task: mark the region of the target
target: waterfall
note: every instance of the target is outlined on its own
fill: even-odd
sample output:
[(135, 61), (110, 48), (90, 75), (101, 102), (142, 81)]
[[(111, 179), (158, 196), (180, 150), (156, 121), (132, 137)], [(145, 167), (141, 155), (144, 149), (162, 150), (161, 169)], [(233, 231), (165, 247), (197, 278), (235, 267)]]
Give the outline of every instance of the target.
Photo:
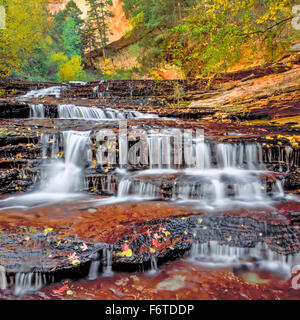
[(90, 132), (68, 131), (63, 133), (65, 149), (65, 159), (64, 163), (60, 161), (56, 161), (51, 167), (50, 178), (46, 181), (44, 181), (45, 185), (42, 189), (43, 192), (52, 193), (67, 193), (71, 192), (78, 191), (82, 185), (83, 181), (81, 178), (81, 170), (84, 165), (85, 161), (84, 155), (86, 150), (87, 143), (90, 133)]
[(4, 267), (0, 265), (0, 290), (5, 290), (7, 287), (7, 283), (6, 272)]
[[(177, 201), (197, 201), (199, 205), (208, 206), (212, 206), (221, 208), (225, 206), (235, 205), (254, 206), (267, 206), (274, 197), (280, 198), (284, 197), (284, 194), (281, 183), (278, 179), (272, 183), (272, 189), (268, 194), (266, 182), (260, 177), (260, 173), (251, 171), (234, 169), (226, 169), (228, 170), (214, 169), (209, 169), (198, 171), (194, 169), (182, 170), (175, 170), (176, 176), (175, 180), (172, 172), (162, 169), (155, 169), (143, 170), (137, 173), (127, 173), (121, 177), (118, 187), (118, 197), (124, 199), (128, 197), (147, 200), (152, 199), (157, 199)], [(106, 191), (115, 192), (112, 189)]]
[(39, 99), (40, 98), (41, 98), (53, 96), (56, 98), (60, 98), (61, 94), (61, 92), (67, 88), (66, 86), (53, 86), (51, 87), (36, 90), (32, 90), (27, 93), (26, 94), (19, 97), (18, 100)]
[(155, 256), (151, 255), (150, 258), (151, 266), (151, 270), (148, 272), (151, 274), (156, 274), (158, 269), (157, 262), (157, 258)]
[(30, 113), (29, 118), (34, 119), (44, 119), (45, 117), (45, 109), (43, 104), (29, 104), (30, 109)]
[(112, 248), (106, 247), (105, 247), (103, 251), (104, 258), (103, 275), (103, 276), (107, 277), (111, 277), (113, 275), (112, 266), (112, 252), (113, 252)]
[(92, 260), (91, 263), (89, 270), (88, 276), (88, 280), (91, 280), (92, 281), (97, 279), (99, 275), (100, 260), (98, 259), (96, 260)]
[(42, 275), (43, 274), (39, 273), (29, 272), (31, 273), (17, 273), (15, 277), (15, 280), (14, 295), (17, 296), (23, 295), (27, 293), (36, 291), (42, 288), (43, 286), (43, 280)]
[[(71, 119), (94, 120), (121, 120), (139, 118), (141, 119), (146, 118), (157, 118), (158, 116), (151, 114), (144, 114), (140, 112), (132, 110), (121, 110), (109, 108), (103, 108), (83, 106), (78, 106), (70, 104), (57, 104), (58, 118), (61, 119)], [(34, 119), (42, 119), (46, 118), (45, 114), (46, 112), (46, 108), (44, 104), (29, 104), (30, 111), (29, 118)]]
[(217, 241), (211, 241), (204, 243), (200, 243), (196, 241), (192, 245), (189, 260), (195, 263), (207, 267), (211, 267), (215, 268), (247, 266), (251, 270), (264, 270), (276, 273), (284, 277), (289, 278), (291, 269), (294, 265), (298, 265), (300, 262), (300, 254), (288, 255), (288, 256), (271, 251), (265, 243), (260, 243), (251, 248), (236, 247), (218, 243)]
[(246, 144), (245, 148), (244, 145), (240, 143), (238, 144), (227, 144), (221, 143), (217, 144), (216, 155), (217, 160), (217, 164), (219, 167), (228, 168), (230, 167), (241, 168), (252, 170), (259, 170), (264, 169), (263, 161), (262, 156), (262, 149), (261, 145), (257, 144)]
[(73, 119), (96, 120), (103, 120), (114, 119), (112, 120), (121, 119), (125, 119), (125, 114), (117, 110), (109, 109), (104, 109), (93, 107), (84, 107), (72, 105), (66, 105), (60, 104), (62, 105), (58, 105), (58, 110), (59, 118), (64, 119)]
[[(263, 158), (262, 146), (257, 143), (246, 144), (242, 143), (231, 144), (219, 143), (208, 143), (204, 141), (192, 140), (191, 155), (181, 152), (176, 145), (176, 141), (171, 139), (173, 135), (150, 130), (143, 148), (148, 157), (148, 169), (140, 170), (136, 173), (125, 170), (119, 180), (118, 195), (119, 199), (134, 198), (147, 200), (152, 199), (160, 199), (176, 201), (197, 201), (199, 205), (219, 207), (235, 205), (257, 206), (261, 207), (269, 206), (272, 200), (276, 200), (285, 197), (281, 180), (269, 180), (264, 177), (269, 173), (266, 169)], [(120, 156), (124, 158), (126, 146), (121, 138), (120, 143)], [(181, 156), (182, 163), (174, 161), (177, 156)], [(112, 189), (106, 191), (115, 192)], [(196, 155), (197, 159), (192, 158)]]

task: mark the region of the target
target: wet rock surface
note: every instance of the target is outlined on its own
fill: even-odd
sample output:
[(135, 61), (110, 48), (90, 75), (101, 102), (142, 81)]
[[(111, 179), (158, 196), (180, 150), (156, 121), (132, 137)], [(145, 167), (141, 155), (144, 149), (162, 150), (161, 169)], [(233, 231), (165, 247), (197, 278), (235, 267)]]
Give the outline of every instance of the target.
[[(286, 257), (296, 255), (300, 252), (299, 233), (299, 213), (291, 216), (288, 209), (277, 209), (277, 214), (273, 216), (272, 210), (239, 210), (208, 215), (202, 212), (187, 213), (187, 209), (169, 205), (165, 203), (156, 202), (150, 203), (114, 205), (87, 209), (81, 204), (81, 209), (63, 207), (59, 208), (51, 207), (43, 209), (34, 209), (26, 211), (26, 217), (22, 218), (22, 212), (16, 209), (1, 212), (1, 224), (3, 228), (0, 235), (1, 247), (1, 264), (9, 275), (21, 272), (37, 272), (60, 277), (64, 274), (69, 277), (77, 272), (87, 273), (89, 264), (94, 260), (97, 253), (100, 260), (103, 255), (103, 250), (109, 248), (112, 255), (112, 266), (114, 270), (123, 271), (149, 269), (151, 258), (155, 257), (159, 264), (178, 259), (188, 252), (194, 243), (203, 244), (216, 241), (220, 246), (227, 246), (235, 248), (254, 248), (258, 245), (264, 243), (273, 252)], [(152, 211), (160, 208), (159, 216)], [(108, 220), (112, 211), (115, 215)], [(127, 214), (132, 211), (132, 215)]]
[[(13, 193), (18, 196), (39, 190), (47, 170), (54, 161), (66, 161), (65, 131), (89, 132), (89, 155), (85, 160), (81, 173), (84, 181), (79, 191), (89, 198), (90, 204), (80, 200), (64, 204), (49, 205), (42, 202), (31, 208), (0, 208), (0, 264), (5, 270), (8, 287), (20, 282), (40, 282), (38, 274), (45, 276), (43, 283), (58, 282), (68, 278), (80, 279), (87, 276), (95, 260), (104, 269), (109, 262), (114, 271), (131, 272), (150, 269), (190, 255), (197, 248), (210, 251), (217, 242), (217, 250), (254, 250), (263, 246), (258, 253), (289, 261), (290, 266), (297, 261), (300, 249), (299, 219), (300, 209), (296, 198), (284, 198), (283, 192), (294, 196), (300, 193), (299, 170), (300, 159), (299, 136), (300, 125), (299, 65), (299, 57), (294, 57), (291, 61), (221, 76), (208, 84), (208, 80), (182, 81), (101, 81), (86, 83), (67, 83), (60, 85), (53, 83), (0, 82), (0, 87), (6, 91), (0, 102), (0, 191), (3, 199)], [(102, 130), (119, 135), (119, 120), (126, 120), (129, 128), (134, 131), (143, 130), (148, 133), (154, 129), (204, 129), (205, 139), (211, 150), (209, 169), (226, 169), (225, 160), (239, 169), (262, 169), (267, 171), (249, 175), (257, 193), (270, 198), (275, 204), (261, 208), (258, 201), (249, 207), (234, 206), (229, 210), (212, 206), (209, 210), (190, 205), (180, 205), (173, 201), (206, 197), (201, 188), (207, 188), (207, 179), (194, 178), (179, 170), (187, 169), (184, 164), (177, 166), (175, 172), (146, 175), (142, 172), (154, 168), (149, 164), (130, 164), (120, 168), (118, 152), (116, 165), (108, 162), (98, 166), (97, 155), (98, 150), (97, 131)], [(218, 192), (223, 192), (230, 201), (245, 193), (239, 177), (223, 171), (216, 179), (215, 189), (210, 189), (218, 198)], [(104, 201), (137, 195), (141, 197), (152, 194), (146, 203), (140, 199), (110, 204)], [(169, 279), (159, 280), (155, 289), (161, 292), (174, 283)], [(237, 284), (240, 280), (230, 278), (227, 272), (217, 274), (221, 280)], [(185, 283), (188, 275), (172, 274), (178, 283)], [(245, 154), (244, 159), (226, 160), (229, 154)], [(114, 288), (113, 298), (128, 297)], [(118, 141), (107, 149), (121, 150), (121, 145)], [(65, 112), (72, 112), (72, 119), (62, 115), (62, 104)], [(257, 296), (245, 285), (245, 289), (250, 298)], [(170, 162), (158, 169), (174, 169)], [(153, 297), (152, 293), (139, 294), (135, 297)], [(179, 284), (173, 291), (184, 295)], [(259, 259), (250, 255), (247, 259), (259, 263)], [(141, 141), (141, 145), (145, 150), (150, 142)], [(185, 297), (192, 297), (198, 289), (191, 289), (192, 294)], [(255, 151), (259, 154), (255, 159), (251, 156)], [(180, 188), (184, 185), (189, 186), (191, 190)], [(174, 141), (168, 146), (174, 149)], [(206, 292), (203, 296), (213, 297)], [(277, 295), (269, 292), (268, 297)]]

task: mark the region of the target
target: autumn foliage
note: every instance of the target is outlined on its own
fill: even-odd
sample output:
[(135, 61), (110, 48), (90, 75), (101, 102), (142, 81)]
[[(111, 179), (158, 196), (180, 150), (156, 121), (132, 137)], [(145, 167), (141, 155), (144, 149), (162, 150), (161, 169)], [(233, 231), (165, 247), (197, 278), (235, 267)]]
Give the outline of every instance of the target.
[(4, 6), (6, 11), (6, 28), (0, 30), (0, 74), (2, 77), (10, 74), (14, 70), (19, 70), (24, 60), (28, 59), (37, 47), (38, 47), (48, 28), (48, 12), (46, 11), (48, 0), (8, 0), (0, 0), (0, 5)]

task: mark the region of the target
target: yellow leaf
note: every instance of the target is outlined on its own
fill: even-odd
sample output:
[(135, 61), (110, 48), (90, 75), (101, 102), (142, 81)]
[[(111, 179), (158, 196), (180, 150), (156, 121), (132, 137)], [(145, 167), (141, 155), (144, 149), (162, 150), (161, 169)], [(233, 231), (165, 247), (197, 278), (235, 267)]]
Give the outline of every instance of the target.
[(74, 266), (75, 266), (80, 264), (80, 261), (76, 259), (77, 260), (73, 260), (72, 263)]
[(45, 237), (48, 233), (53, 231), (53, 228), (46, 228), (44, 231), (44, 232)]

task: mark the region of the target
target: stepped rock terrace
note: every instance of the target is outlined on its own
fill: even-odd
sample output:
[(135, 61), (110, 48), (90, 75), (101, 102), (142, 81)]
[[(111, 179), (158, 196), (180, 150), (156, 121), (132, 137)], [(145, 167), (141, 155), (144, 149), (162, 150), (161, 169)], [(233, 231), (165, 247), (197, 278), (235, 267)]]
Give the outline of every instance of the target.
[[(0, 99), (0, 190), (1, 194), (0, 203), (0, 297), (6, 299), (20, 297), (53, 299), (55, 294), (45, 291), (67, 281), (80, 299), (100, 281), (103, 286), (95, 293), (96, 299), (106, 294), (115, 300), (125, 296), (122, 285), (116, 287), (116, 283), (128, 282), (131, 297), (151, 298), (156, 290), (160, 298), (172, 297), (176, 292), (181, 298), (222, 297), (216, 286), (209, 294), (197, 284), (193, 286), (186, 270), (204, 275), (204, 283), (215, 283), (212, 279), (214, 274), (222, 285), (232, 274), (231, 283), (249, 298), (259, 298), (261, 288), (268, 291), (267, 297), (295, 298), (296, 293), (289, 288), (293, 267), (300, 264), (299, 225), (300, 154), (299, 147), (299, 90), (292, 84), (285, 84), (278, 90), (266, 95), (262, 86), (237, 107), (234, 100), (227, 99), (222, 108), (218, 105), (228, 90), (231, 95), (237, 82), (248, 89), (272, 76), (272, 68), (233, 75), (217, 79), (208, 90), (205, 81), (103, 81), (89, 83), (35, 84), (17, 83), (19, 94)], [(276, 77), (292, 79), (299, 68), (296, 60), (294, 68), (278, 65)], [(133, 277), (142, 285), (149, 285), (149, 291), (139, 291)], [(248, 110), (247, 121), (242, 110), (246, 105), (253, 104)], [(228, 296), (236, 299), (237, 289)], [(216, 106), (207, 106), (213, 99)], [(15, 85), (6, 83), (6, 89)], [(258, 282), (256, 289), (250, 286)]]

